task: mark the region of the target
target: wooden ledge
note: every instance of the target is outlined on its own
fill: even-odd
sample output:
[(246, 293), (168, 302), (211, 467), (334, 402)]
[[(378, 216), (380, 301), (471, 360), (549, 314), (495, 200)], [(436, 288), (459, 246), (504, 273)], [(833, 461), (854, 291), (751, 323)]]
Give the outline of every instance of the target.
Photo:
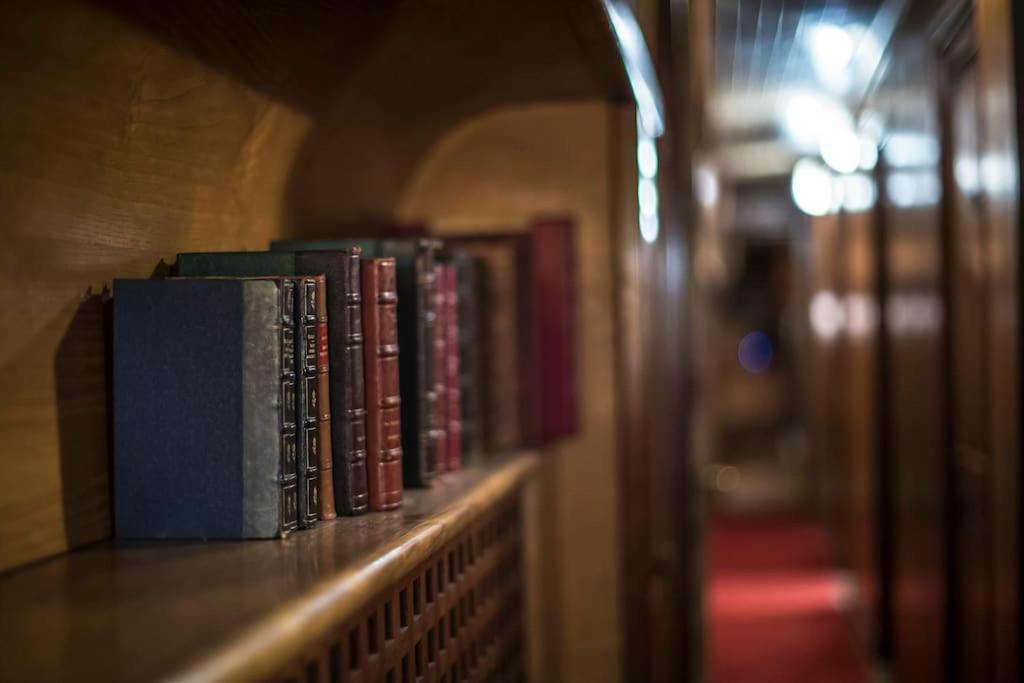
[(328, 522), (280, 541), (102, 544), (0, 577), (0, 639), (6, 656), (0, 657), (0, 680), (65, 680), (83, 678), (126, 680), (250, 680), (264, 678), (281, 670), (310, 645), (310, 639), (352, 616), (381, 591), (402, 578), (501, 500), (515, 492), (536, 468), (537, 455), (521, 452), (446, 476), (431, 489), (407, 491), (403, 509)]

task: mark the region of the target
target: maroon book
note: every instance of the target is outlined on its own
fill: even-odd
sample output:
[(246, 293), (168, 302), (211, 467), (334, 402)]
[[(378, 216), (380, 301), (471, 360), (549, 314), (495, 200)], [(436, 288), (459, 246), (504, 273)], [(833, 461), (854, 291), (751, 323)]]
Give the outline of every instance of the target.
[(540, 440), (545, 443), (577, 433), (578, 427), (575, 333), (576, 297), (575, 226), (571, 219), (546, 217), (535, 220), (530, 227), (532, 284), (532, 320), (540, 409)]
[(444, 297), (443, 316), (443, 325), (446, 347), (446, 362), (444, 368), (446, 380), (447, 420), (447, 471), (455, 471), (461, 468), (462, 460), (462, 440), (459, 335), (457, 280), (457, 270), (454, 264), (446, 264), (441, 266), (442, 271), (441, 288)]
[(370, 509), (376, 511), (393, 509), (401, 505), (403, 496), (402, 463), (397, 313), (398, 297), (394, 258), (374, 258), (361, 261), (362, 308), (364, 339), (365, 404), (367, 409), (367, 479)]

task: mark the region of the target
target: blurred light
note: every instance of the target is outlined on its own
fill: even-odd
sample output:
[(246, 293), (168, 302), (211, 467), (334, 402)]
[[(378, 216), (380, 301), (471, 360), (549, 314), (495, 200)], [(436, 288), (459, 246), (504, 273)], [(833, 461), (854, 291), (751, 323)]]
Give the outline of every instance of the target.
[(896, 334), (929, 334), (938, 331), (942, 325), (944, 314), (941, 299), (931, 294), (910, 292), (906, 293), (895, 294), (889, 297), (886, 309), (886, 322), (892, 332)]
[(861, 173), (842, 176), (842, 209), (851, 212), (860, 212), (868, 210), (875, 204), (877, 197), (877, 188), (873, 179), (868, 175)]
[(833, 292), (828, 290), (823, 290), (813, 295), (809, 308), (809, 318), (812, 330), (817, 337), (826, 342), (835, 339), (843, 328), (846, 314), (843, 304)]
[(810, 216), (822, 216), (832, 210), (834, 193), (832, 176), (823, 166), (811, 159), (801, 159), (794, 166), (791, 179), (791, 191), (794, 201), (799, 209)]
[(871, 140), (877, 146), (878, 142), (882, 140), (884, 135), (884, 117), (878, 112), (870, 109), (866, 109), (859, 115), (858, 126), (858, 130), (864, 138)]
[(920, 133), (898, 132), (889, 135), (885, 140), (883, 150), (884, 157), (888, 165), (894, 168), (905, 168), (937, 165), (939, 159), (940, 149), (938, 140), (933, 136)]
[(940, 180), (934, 171), (930, 170), (920, 171), (902, 171), (892, 173), (886, 180), (886, 193), (893, 205), (903, 208), (909, 208), (919, 206), (928, 206), (937, 204), (941, 198), (942, 189)]
[(637, 128), (637, 165), (639, 177), (637, 191), (639, 213), (638, 224), (641, 236), (646, 243), (651, 244), (656, 241), (660, 230), (659, 209), (659, 199), (656, 179), (658, 170), (657, 149), (653, 137), (646, 132), (638, 111)]
[(854, 40), (848, 31), (836, 25), (827, 23), (814, 26), (808, 31), (808, 45), (813, 67), (820, 82), (826, 87), (839, 93), (849, 87), (850, 75), (848, 68), (854, 55)]
[(694, 189), (697, 201), (704, 207), (710, 207), (715, 205), (718, 199), (719, 191), (718, 180), (714, 173), (708, 166), (702, 164), (697, 166), (694, 172)]
[(878, 321), (878, 310), (874, 300), (868, 295), (861, 293), (848, 293), (844, 300), (844, 310), (845, 328), (850, 335), (856, 337), (867, 337), (877, 329)]
[(616, 38), (626, 72), (634, 97), (642, 130), (651, 137), (658, 137), (664, 132), (664, 124), (662, 98), (652, 61), (641, 30), (633, 11), (628, 3), (621, 0), (603, 0), (603, 5)]
[(878, 153), (877, 144), (872, 138), (862, 135), (860, 138), (860, 156), (858, 165), (859, 169), (868, 171), (872, 170), (876, 167), (878, 159)]
[(649, 244), (653, 244), (657, 240), (660, 229), (659, 219), (656, 215), (652, 216), (648, 215), (641, 215), (639, 219), (639, 227), (641, 235), (644, 241)]
[(819, 147), (822, 158), (831, 168), (840, 173), (851, 173), (858, 169), (860, 161), (861, 140), (851, 126), (844, 120), (823, 131)]
[(980, 189), (980, 172), (977, 158), (970, 156), (961, 156), (956, 161), (954, 165), (954, 174), (957, 184), (964, 193), (970, 196), (977, 194)]
[(752, 374), (759, 374), (765, 371), (770, 367), (774, 352), (773, 346), (767, 334), (759, 331), (755, 331), (745, 335), (739, 343), (738, 352), (738, 358), (741, 366), (748, 372)]
[(656, 216), (658, 211), (658, 192), (654, 181), (649, 178), (642, 178), (639, 183), (638, 192), (639, 207), (641, 215)]
[(838, 213), (843, 206), (844, 201), (845, 187), (843, 176), (837, 175), (832, 177), (832, 199), (828, 213), (833, 214)]
[(653, 139), (645, 136), (640, 136), (638, 140), (637, 151), (638, 170), (639, 170), (641, 177), (653, 179), (656, 175), (658, 170), (658, 159), (657, 150)]
[(783, 106), (781, 114), (781, 125), (786, 136), (799, 150), (806, 152), (817, 152), (826, 135), (830, 135), (837, 131), (853, 129), (852, 118), (846, 108), (834, 99), (811, 92), (803, 91), (796, 91), (783, 98)]
[(726, 493), (731, 492), (737, 489), (740, 483), (741, 477), (740, 470), (734, 466), (730, 465), (726, 465), (719, 468), (715, 476), (715, 486), (716, 490)]
[(980, 161), (979, 175), (982, 187), (989, 193), (999, 195), (1014, 191), (1017, 186), (1017, 179), (1018, 175), (1016, 165), (1012, 158), (1004, 154), (990, 153), (983, 156)]

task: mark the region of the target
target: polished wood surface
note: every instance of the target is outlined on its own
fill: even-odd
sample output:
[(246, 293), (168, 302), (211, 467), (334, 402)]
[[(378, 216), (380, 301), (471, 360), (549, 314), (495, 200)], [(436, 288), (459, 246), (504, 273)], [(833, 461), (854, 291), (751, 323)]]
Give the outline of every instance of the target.
[[(891, 483), (892, 517), (885, 521), (892, 534), (892, 609), (891, 620), (893, 673), (900, 681), (940, 680), (946, 668), (947, 590), (948, 580), (946, 518), (948, 501), (946, 487), (946, 387), (944, 368), (943, 254), (939, 197), (925, 193), (895, 195), (900, 183), (888, 182), (881, 192), (885, 232), (884, 255), (888, 294), (884, 309), (887, 320), (886, 360), (891, 370), (887, 387), (889, 412), (880, 428), (889, 430), (888, 479)], [(888, 179), (897, 173), (917, 184), (940, 182), (939, 155), (927, 151), (938, 146), (939, 135), (935, 67), (930, 49), (912, 26), (893, 43), (891, 65), (869, 103), (887, 117), (887, 128), (907, 135), (915, 144), (916, 155), (908, 159), (883, 152), (881, 162)]]
[(407, 500), (400, 510), (326, 522), (281, 541), (101, 544), (18, 570), (0, 578), (0, 680), (156, 680), (253, 680), (271, 676), (300, 656), (310, 637), (359, 613), (379, 593), (391, 587), (494, 508), (516, 494), (537, 468), (538, 456), (523, 452), (443, 477), (432, 489), (406, 491)]
[(991, 455), (988, 495), (991, 519), (991, 584), (992, 680), (1005, 681), (1018, 680), (1021, 675), (1021, 595), (1020, 551), (1021, 515), (1020, 390), (1020, 325), (1022, 292), (1020, 267), (1021, 229), (1020, 189), (1021, 169), (1020, 143), (1024, 132), (1024, 72), (1021, 67), (1024, 54), (1024, 7), (1015, 0), (982, 0), (976, 3), (975, 41), (978, 46), (979, 157), (983, 168), (981, 192), (988, 232), (986, 249), (980, 258), (988, 267), (988, 310), (990, 322), (988, 337), (988, 421)]

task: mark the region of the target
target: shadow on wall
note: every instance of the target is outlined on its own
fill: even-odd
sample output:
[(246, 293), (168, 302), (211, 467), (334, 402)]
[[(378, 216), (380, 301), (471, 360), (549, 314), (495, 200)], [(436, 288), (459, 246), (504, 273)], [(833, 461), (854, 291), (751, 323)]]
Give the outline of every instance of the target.
[(69, 547), (76, 547), (111, 535), (112, 505), (111, 493), (112, 433), (112, 385), (111, 304), (110, 291), (105, 288), (99, 295), (88, 289), (78, 305), (58, 346), (54, 360), (58, 421), (59, 454), (64, 527)]

